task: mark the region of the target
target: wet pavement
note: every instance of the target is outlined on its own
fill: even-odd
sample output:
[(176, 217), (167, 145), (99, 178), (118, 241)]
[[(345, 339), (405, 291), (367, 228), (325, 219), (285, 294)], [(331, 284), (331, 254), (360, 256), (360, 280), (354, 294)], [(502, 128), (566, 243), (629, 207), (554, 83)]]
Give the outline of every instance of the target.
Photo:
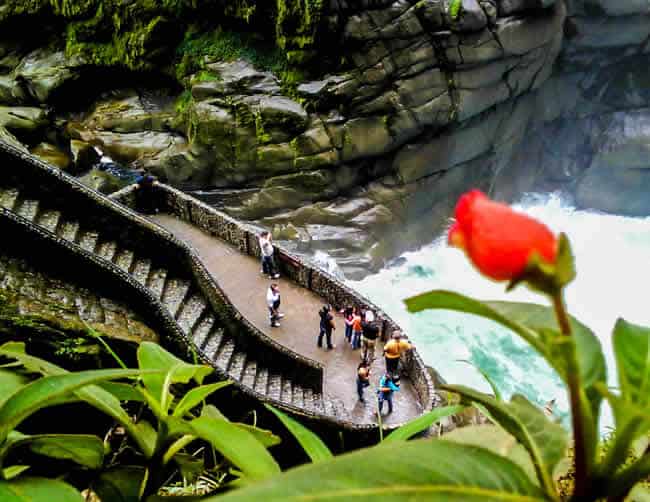
[[(379, 378), (385, 369), (380, 342), (376, 349), (376, 356), (371, 373), (371, 386), (365, 389), (366, 404), (358, 401), (356, 393), (356, 369), (360, 359), (360, 350), (354, 351), (345, 341), (342, 315), (335, 315), (336, 329), (333, 336), (333, 343), (337, 346), (332, 350), (319, 349), (316, 344), (319, 328), (319, 313), (324, 301), (315, 294), (291, 281), (283, 278), (273, 281), (262, 275), (260, 261), (255, 258), (241, 253), (231, 245), (181, 220), (169, 215), (157, 215), (151, 218), (195, 249), (206, 267), (242, 314), (260, 330), (280, 343), (305, 356), (323, 364), (325, 393), (336, 397), (342, 402), (350, 416), (350, 420), (359, 423), (376, 422), (376, 412), (377, 406), (376, 391)], [(388, 415), (385, 403), (382, 419), (386, 425), (404, 422), (422, 413), (417, 394), (410, 381), (403, 377), (401, 381), (401, 390), (394, 395), (394, 412)], [(282, 302), (280, 309), (285, 315), (280, 328), (270, 328), (268, 320), (268, 311), (266, 305), (266, 291), (272, 281), (279, 284)]]

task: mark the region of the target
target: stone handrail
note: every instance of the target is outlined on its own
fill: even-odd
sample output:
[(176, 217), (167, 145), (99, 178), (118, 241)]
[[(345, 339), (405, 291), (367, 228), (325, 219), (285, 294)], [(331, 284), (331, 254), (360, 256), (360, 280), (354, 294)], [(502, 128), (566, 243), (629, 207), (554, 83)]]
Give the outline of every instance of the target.
[[(164, 184), (157, 184), (151, 192), (156, 199), (157, 207), (162, 211), (170, 213), (233, 245), (243, 253), (260, 258), (261, 254), (255, 229), (251, 226), (247, 225), (179, 190)], [(277, 260), (284, 276), (288, 277), (307, 289), (312, 291), (338, 309), (348, 305), (356, 305), (372, 309), (375, 313), (376, 321), (381, 323), (382, 338), (386, 339), (396, 330), (402, 331), (394, 320), (369, 300), (333, 276), (284, 249), (281, 245), (276, 245)], [(413, 350), (402, 356), (402, 363), (417, 392), (424, 410), (432, 409), (434, 402), (434, 386), (431, 376), (417, 351)], [(134, 187), (127, 187), (111, 196), (132, 207), (137, 203)]]
[[(233, 329), (231, 335), (245, 347), (258, 346), (257, 350), (253, 349), (263, 363), (294, 379), (296, 383), (320, 393), (323, 388), (323, 369), (321, 364), (294, 352), (266, 336), (240, 314), (207, 271), (195, 252), (185, 243), (177, 239), (167, 231), (124, 206), (87, 187), (74, 178), (7, 144), (0, 142), (0, 158), (4, 157), (4, 179), (24, 188), (32, 194), (39, 194), (45, 199), (55, 199), (58, 205), (67, 209), (80, 221), (92, 222), (93, 226), (110, 235), (127, 236), (134, 250), (142, 249), (155, 250), (156, 256), (167, 259), (172, 270), (181, 268), (190, 272), (190, 276), (220, 317), (237, 324), (237, 329)], [(186, 351), (189, 346), (199, 351), (174, 322), (164, 319), (163, 325), (180, 340)], [(115, 265), (104, 264), (104, 269), (116, 274), (124, 281), (135, 282)], [(20, 225), (33, 227), (32, 231), (38, 235), (46, 233), (26, 220), (15, 218)], [(20, 169), (6, 169), (7, 164), (20, 161)], [(54, 239), (66, 248), (72, 247), (63, 239)], [(9, 217), (9, 211), (3, 211), (1, 215)], [(143, 289), (141, 285), (131, 284), (137, 289)], [(100, 261), (94, 256), (92, 262)], [(282, 403), (283, 408), (291, 407)]]

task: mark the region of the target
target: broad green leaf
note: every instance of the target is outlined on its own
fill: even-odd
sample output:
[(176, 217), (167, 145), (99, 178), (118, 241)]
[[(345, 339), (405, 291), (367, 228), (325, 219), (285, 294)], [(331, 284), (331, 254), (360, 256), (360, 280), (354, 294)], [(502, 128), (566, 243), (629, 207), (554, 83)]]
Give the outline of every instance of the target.
[(467, 426), (454, 429), (450, 432), (444, 434), (443, 440), (461, 444), (478, 446), (489, 450), (503, 457), (507, 458), (522, 468), (522, 469), (534, 483), (538, 484), (535, 468), (530, 456), (527, 451), (519, 441), (512, 435), (507, 432), (499, 425), (485, 425)]
[(195, 435), (207, 441), (249, 479), (263, 479), (278, 474), (280, 470), (279, 466), (266, 449), (264, 445), (248, 432), (225, 420), (212, 419), (207, 417), (201, 417), (190, 422)]
[(13, 446), (27, 445), (32, 452), (53, 458), (73, 461), (80, 465), (93, 469), (98, 469), (102, 466), (104, 455), (104, 445), (102, 440), (95, 436), (89, 435), (46, 434), (48, 435), (40, 435), (28, 436), (17, 443)]
[(3, 476), (5, 480), (10, 480), (18, 476), (29, 469), (31, 467), (28, 465), (14, 465), (3, 469)]
[(203, 401), (209, 395), (218, 390), (231, 384), (230, 380), (217, 383), (199, 386), (191, 390), (185, 394), (174, 410), (173, 415), (177, 417), (183, 417), (188, 412)]
[[(89, 385), (73, 392), (75, 396), (101, 411), (115, 420), (123, 427), (148, 459), (153, 453), (153, 448), (149, 449), (149, 444), (141, 437), (134, 423), (121, 406), (119, 399), (97, 385)], [(27, 370), (45, 375), (58, 375), (69, 374), (70, 372), (45, 360), (26, 354), (24, 342), (9, 342), (0, 346), (0, 355), (15, 359), (22, 363)]]
[(20, 477), (9, 481), (0, 481), (0, 501), (6, 502), (84, 502), (83, 498), (77, 490), (68, 484), (58, 480), (44, 478), (30, 477)]
[[(430, 309), (442, 309), (459, 311), (480, 316), (496, 322), (509, 329), (520, 336), (544, 356), (566, 382), (567, 368), (566, 361), (560, 354), (555, 346), (567, 342), (566, 338), (559, 334), (554, 312), (552, 308), (536, 304), (495, 301), (483, 302), (449, 291), (438, 290), (422, 294), (405, 300), (408, 310), (414, 312)], [(582, 383), (587, 388), (592, 387), (597, 382), (606, 382), (606, 365), (599, 340), (590, 329), (572, 317), (570, 320), (575, 342)]]
[(445, 417), (459, 413), (467, 407), (460, 405), (455, 405), (453, 406), (449, 406), (436, 408), (429, 412), (414, 419), (400, 427), (391, 433), (384, 441), (389, 442), (391, 441), (406, 440), (423, 431), (430, 427), (434, 423)]
[[(234, 422), (234, 425), (254, 435), (258, 441), (260, 441), (267, 449), (281, 443), (281, 438), (271, 432), (271, 431), (263, 429), (244, 423)], [(229, 421), (229, 419), (224, 415), (213, 405), (207, 404), (201, 411), (201, 416), (219, 419)]]
[(615, 325), (613, 335), (613, 346), (616, 358), (621, 396), (623, 400), (635, 403), (642, 407), (647, 407), (650, 402), (650, 328), (638, 326), (619, 318)]
[(120, 401), (144, 402), (145, 400), (140, 389), (135, 385), (116, 382), (104, 382), (98, 385), (106, 391), (110, 392), (114, 396)]
[(525, 397), (518, 395), (513, 396), (510, 403), (500, 402), (488, 395), (463, 386), (445, 385), (441, 388), (458, 393), (466, 399), (479, 403), (487, 408), (494, 419), (508, 432), (521, 442), (533, 459), (539, 481), (546, 493), (551, 494), (556, 491), (552, 476), (555, 467), (566, 454), (568, 441), (568, 435), (562, 426), (549, 420), (540, 409), (529, 402)]
[(322, 440), (317, 435), (297, 421), (269, 405), (265, 403), (265, 407), (273, 413), (283, 424), (287, 428), (302, 447), (314, 464), (315, 463), (332, 458), (332, 453)]
[(633, 488), (629, 496), (626, 500), (629, 502), (650, 502), (650, 487), (642, 484), (639, 484)]
[(213, 369), (204, 365), (194, 365), (186, 363), (167, 351), (158, 344), (151, 342), (142, 342), (138, 348), (137, 352), (137, 356), (140, 369), (147, 370), (157, 370), (162, 372), (153, 374), (143, 375), (142, 379), (145, 386), (152, 395), (162, 403), (166, 400), (163, 395), (163, 390), (165, 386), (166, 378), (170, 384), (177, 383), (188, 383), (191, 379), (195, 379), (198, 384), (201, 384), (205, 376), (212, 373)]
[(205, 466), (202, 458), (197, 458), (185, 453), (178, 453), (174, 455), (174, 461), (178, 467), (182, 478), (183, 478), (184, 482), (193, 483), (205, 472)]
[(140, 492), (145, 475), (145, 471), (144, 467), (138, 466), (119, 466), (103, 472), (99, 476), (93, 483), (92, 487), (102, 501), (111, 502), (140, 502)]
[(13, 429), (23, 420), (38, 410), (48, 406), (55, 400), (81, 387), (105, 380), (137, 376), (141, 372), (137, 370), (123, 370), (93, 370), (43, 377), (24, 386), (11, 395), (0, 407), (0, 442), (3, 442), (9, 432)]
[(306, 464), (264, 481), (233, 491), (221, 496), (207, 498), (206, 502), (265, 500), (270, 501), (318, 500), (328, 501), (373, 500), (389, 501), (420, 500), (447, 502), (488, 502), (499, 501), (528, 502), (548, 500), (516, 464), (485, 449), (438, 440), (428, 441), (392, 442), (342, 455), (317, 464)]
[(2, 369), (0, 372), (0, 407), (6, 399), (20, 388), (31, 381), (25, 376), (13, 371)]

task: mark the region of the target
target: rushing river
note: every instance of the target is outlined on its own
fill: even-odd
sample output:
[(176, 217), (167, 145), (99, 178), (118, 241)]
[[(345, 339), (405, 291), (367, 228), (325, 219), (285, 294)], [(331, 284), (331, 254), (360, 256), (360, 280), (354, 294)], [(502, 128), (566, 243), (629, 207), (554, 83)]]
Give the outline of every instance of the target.
[[(540, 357), (514, 334), (494, 323), (472, 316), (446, 311), (432, 311), (409, 315), (402, 303), (402, 299), (432, 289), (449, 289), (481, 299), (522, 301), (544, 303), (544, 299), (522, 287), (506, 295), (504, 286), (485, 279), (474, 270), (461, 252), (447, 246), (444, 236), (439, 236), (430, 244), (417, 251), (404, 254), (397, 264), (357, 282), (350, 283), (384, 309), (407, 331), (426, 363), (436, 368), (449, 383), (459, 383), (489, 390), (485, 380), (472, 366), (459, 361), (470, 361), (490, 375), (505, 396), (520, 392), (541, 405), (556, 398), (556, 413), (565, 416), (568, 409), (566, 395), (556, 374)], [(650, 218), (634, 218), (577, 210), (562, 200), (559, 195), (534, 195), (525, 196), (516, 207), (550, 226), (555, 231), (568, 233), (576, 258), (578, 277), (567, 289), (567, 302), (570, 312), (594, 331), (602, 343), (608, 364), (610, 381), (614, 385), (614, 366), (610, 335), (616, 318), (620, 316), (633, 323), (650, 326)], [(612, 422), (607, 415), (602, 422), (606, 425)]]

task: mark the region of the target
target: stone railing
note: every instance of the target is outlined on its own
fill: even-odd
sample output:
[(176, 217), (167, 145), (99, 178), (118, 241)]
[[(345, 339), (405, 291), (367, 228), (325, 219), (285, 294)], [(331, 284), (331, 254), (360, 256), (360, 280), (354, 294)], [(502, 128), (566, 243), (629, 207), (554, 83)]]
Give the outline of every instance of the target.
[[(171, 214), (233, 245), (243, 253), (260, 258), (257, 233), (253, 227), (240, 222), (218, 210), (179, 190), (160, 183), (151, 192), (160, 210)], [(375, 313), (376, 319), (381, 325), (382, 338), (387, 339), (395, 330), (402, 330), (388, 315), (370, 301), (334, 277), (303, 259), (276, 245), (276, 257), (282, 273), (307, 289), (312, 291), (329, 303), (337, 310), (346, 306), (358, 306), (372, 309)], [(408, 377), (412, 381), (424, 410), (432, 409), (434, 401), (434, 386), (430, 375), (418, 352), (414, 349), (403, 356), (402, 365)], [(133, 187), (128, 187), (112, 195), (112, 197), (132, 207), (137, 203)]]

